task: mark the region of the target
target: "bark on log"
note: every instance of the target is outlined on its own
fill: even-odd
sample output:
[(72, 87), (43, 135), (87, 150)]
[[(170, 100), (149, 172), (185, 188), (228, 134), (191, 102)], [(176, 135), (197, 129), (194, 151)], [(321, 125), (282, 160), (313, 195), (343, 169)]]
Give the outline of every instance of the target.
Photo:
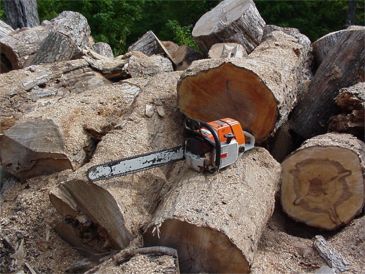
[(336, 103), (341, 109), (341, 114), (336, 115), (331, 117), (329, 121), (329, 130), (333, 131), (351, 133), (364, 141), (365, 135), (364, 127), (365, 123), (365, 82), (361, 82), (351, 87), (341, 89), (335, 99)]
[(4, 9), (6, 16), (6, 20), (14, 29), (26, 27), (33, 27), (39, 25), (39, 20), (37, 6), (37, 0), (4, 0)]
[(105, 86), (73, 95), (58, 101), (56, 105), (47, 106), (33, 111), (27, 114), (12, 127), (4, 132), (0, 146), (0, 154), (3, 167), (12, 174), (19, 178), (23, 179), (71, 168), (76, 169), (89, 160), (100, 137), (113, 127), (121, 115), (129, 110), (140, 90), (137, 86), (126, 84), (121, 85)]
[(328, 230), (332, 230), (342, 226), (350, 222), (363, 209), (365, 198), (364, 183), (365, 161), (365, 146), (363, 142), (348, 134), (344, 134), (328, 133), (328, 134), (318, 136), (308, 140), (296, 151), (289, 156), (282, 164), (281, 204), (285, 212), (291, 217), (310, 226), (316, 227)]
[(192, 33), (193, 37), (197, 42), (203, 52), (207, 53), (212, 45), (222, 42), (234, 42), (242, 45), (249, 54), (261, 41), (265, 24), (265, 22), (260, 15), (253, 1), (251, 0), (225, 0), (220, 3), (213, 9), (202, 16), (195, 25)]
[(235, 43), (218, 43), (213, 45), (210, 49), (208, 53), (208, 57), (213, 59), (226, 58), (241, 58), (248, 55), (246, 51), (243, 47), (242, 45)]
[(346, 29), (341, 30), (334, 32), (332, 32), (322, 37), (317, 40), (312, 44), (313, 48), (314, 59), (317, 66), (319, 66), (326, 57), (330, 54), (332, 49), (336, 47), (337, 43), (341, 40), (345, 40), (354, 32), (361, 30), (365, 30), (365, 26), (350, 26)]
[(289, 113), (295, 105), (298, 96), (303, 92), (301, 84), (305, 79), (311, 77), (305, 72), (309, 72), (308, 63), (310, 45), (298, 42), (306, 39), (299, 39), (279, 31), (273, 31), (247, 58), (233, 59), (212, 59), (193, 62), (191, 66), (182, 76), (178, 86), (178, 105), (180, 110), (189, 117), (200, 120), (209, 121), (229, 117), (239, 120), (243, 127), (252, 131), (256, 138), (257, 142), (262, 142), (282, 124), (286, 121)]
[[(40, 55), (45, 54), (44, 52), (38, 52), (44, 40), (52, 31), (61, 33), (71, 38), (75, 42), (76, 46), (82, 48), (88, 45), (88, 37), (90, 34), (90, 30), (85, 17), (76, 12), (64, 11), (58, 16), (46, 24), (32, 28), (27, 28), (12, 32), (11, 34), (4, 38), (0, 39), (0, 52), (2, 52), (2, 63), (6, 64), (8, 67), (0, 72), (6, 72), (11, 70), (25, 67), (31, 64), (34, 57), (37, 53)], [(54, 44), (56, 52), (59, 45)], [(48, 50), (49, 50), (45, 44), (44, 47)]]
[(111, 46), (108, 44), (103, 42), (99, 42), (92, 45), (92, 49), (99, 54), (103, 56), (113, 58), (114, 56)]
[(19, 70), (15, 70), (5, 74), (0, 74), (0, 133), (2, 133), (7, 129), (14, 125), (16, 121), (20, 119), (25, 114), (42, 106), (50, 104), (56, 104), (59, 99), (67, 96), (72, 93), (80, 93), (84, 91), (109, 84), (110, 82), (97, 72), (95, 72), (91, 69), (86, 61), (82, 60), (75, 60), (39, 66), (33, 66)]
[(310, 84), (308, 92), (301, 101), (293, 112), (291, 119), (291, 129), (303, 138), (308, 138), (323, 133), (327, 130), (329, 118), (333, 115), (338, 113), (338, 109), (335, 104), (334, 99), (337, 95), (340, 88), (351, 86), (358, 82), (365, 81), (365, 49), (363, 43), (365, 39), (365, 30), (355, 30), (345, 39), (341, 39), (336, 46), (321, 64)]
[(6, 36), (13, 31), (14, 31), (12, 27), (8, 25), (4, 22), (0, 20), (0, 39)]
[[(126, 157), (134, 156), (140, 154), (181, 145), (183, 141), (183, 123), (182, 116), (176, 108), (176, 84), (180, 74), (179, 72), (159, 74), (151, 78), (132, 78), (122, 82), (140, 86), (142, 91), (130, 110), (130, 113), (126, 114), (114, 130), (105, 135), (99, 143), (91, 161), (72, 174), (61, 186), (60, 192), (68, 192), (64, 195), (51, 194), (51, 203), (63, 217), (67, 217), (67, 212), (71, 212), (71, 217), (77, 215), (72, 213), (74, 203), (78, 214), (86, 216), (94, 226), (98, 227), (98, 231), (106, 231), (98, 238), (106, 240), (102, 243), (96, 244), (90, 241), (89, 250), (95, 250), (101, 252), (111, 248), (123, 249), (128, 245), (130, 240), (139, 235), (141, 227), (147, 223), (160, 200), (160, 196), (170, 188), (170, 178), (174, 178), (174, 165), (169, 165), (121, 177), (115, 177), (108, 180), (102, 180), (90, 183), (86, 177), (87, 169), (95, 165)], [(154, 111), (152, 117), (146, 117), (145, 112), (146, 104), (152, 104)], [(76, 235), (80, 235), (79, 227), (73, 227)], [(72, 197), (73, 202), (67, 200), (61, 197)], [(157, 110), (163, 108), (165, 115)]]
[(178, 250), (181, 272), (232, 273), (248, 273), (262, 232), (273, 211), (275, 196), (280, 176), (280, 166), (270, 155), (267, 151), (261, 148), (256, 149), (246, 153), (232, 166), (221, 172), (209, 175), (205, 175), (194, 171), (183, 170), (179, 182), (175, 184), (156, 212), (154, 217), (144, 236), (145, 245), (160, 245), (172, 247)]

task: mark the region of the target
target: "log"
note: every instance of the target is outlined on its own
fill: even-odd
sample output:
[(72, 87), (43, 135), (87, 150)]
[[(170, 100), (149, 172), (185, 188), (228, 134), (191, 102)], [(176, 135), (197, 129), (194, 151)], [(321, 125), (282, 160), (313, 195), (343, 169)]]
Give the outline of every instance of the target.
[(33, 66), (19, 70), (15, 70), (5, 74), (0, 74), (0, 133), (2, 133), (7, 129), (14, 125), (16, 121), (20, 119), (25, 114), (42, 106), (56, 104), (59, 99), (67, 96), (72, 93), (76, 94), (91, 89), (111, 83), (99, 73), (92, 70), (86, 61), (82, 60), (75, 60), (52, 64), (37, 66)]
[(39, 20), (37, 6), (37, 0), (4, 0), (3, 2), (6, 19), (9, 25), (11, 25), (14, 29), (26, 27), (33, 27), (39, 25)]
[(174, 64), (176, 70), (184, 70), (190, 66), (193, 61), (200, 59), (202, 59), (202, 55), (188, 46), (182, 45), (184, 46), (179, 46), (177, 50), (172, 53), (171, 54), (172, 61)]
[(303, 90), (301, 83), (309, 77), (305, 72), (309, 72), (308, 63), (310, 46), (306, 43), (302, 44), (298, 42), (306, 39), (299, 39), (279, 31), (273, 31), (247, 58), (231, 59), (212, 59), (195, 61), (183, 74), (178, 84), (178, 107), (187, 116), (191, 118), (206, 121), (210, 121), (228, 117), (238, 120), (244, 128), (249, 129), (255, 136), (258, 143), (262, 142), (272, 134), (286, 121), (289, 114)]
[(217, 59), (222, 58), (241, 58), (248, 55), (247, 54), (247, 53), (245, 49), (244, 49), (242, 45), (235, 43), (217, 43), (212, 46), (209, 50), (208, 55), (209, 58)]
[(99, 139), (117, 123), (119, 117), (129, 110), (140, 90), (137, 86), (128, 84), (104, 86), (78, 94), (73, 94), (58, 101), (56, 105), (45, 106), (28, 113), (13, 126), (4, 132), (0, 146), (0, 157), (4, 168), (13, 175), (21, 179), (47, 174), (70, 168), (76, 169), (89, 160)]
[[(77, 215), (85, 216), (92, 227), (97, 227), (96, 231), (100, 233), (89, 241), (87, 250), (101, 252), (112, 249), (121, 249), (126, 248), (132, 239), (138, 237), (141, 228), (149, 221), (163, 194), (169, 189), (172, 183), (169, 179), (175, 177), (175, 165), (180, 166), (177, 163), (120, 177), (115, 177), (108, 180), (102, 180), (94, 182), (89, 182), (86, 176), (87, 170), (92, 166), (123, 158), (177, 146), (183, 144), (183, 119), (176, 107), (176, 84), (180, 74), (179, 72), (159, 74), (153, 77), (133, 78), (124, 81), (121, 83), (132, 85), (138, 85), (142, 91), (126, 115), (125, 114), (116, 127), (102, 138), (89, 162), (73, 173), (60, 185), (58, 190), (50, 194), (51, 203), (63, 217), (62, 224), (75, 222)], [(145, 108), (148, 103), (153, 106), (153, 115), (149, 117), (145, 115)], [(80, 227), (71, 226), (75, 235), (80, 235)], [(164, 110), (165, 115), (161, 115), (158, 109)], [(73, 197), (71, 201), (63, 197)], [(59, 194), (60, 190), (64, 195)]]
[(276, 190), (278, 186), (280, 175), (280, 166), (265, 149), (257, 148), (252, 151), (246, 153), (232, 166), (221, 172), (209, 175), (190, 170), (183, 170), (180, 174), (180, 181), (176, 182), (157, 210), (152, 221), (144, 235), (144, 242), (146, 246), (161, 245), (175, 248), (179, 255), (181, 272), (230, 273), (249, 273), (251, 264), (262, 232), (273, 211)]
[(131, 55), (128, 60), (128, 62), (125, 67), (126, 73), (132, 77), (141, 77), (152, 76), (160, 73), (167, 72), (173, 72), (173, 67), (171, 61), (167, 58), (158, 55), (146, 56)]
[(346, 29), (345, 29), (329, 33), (313, 42), (312, 47), (313, 45), (313, 52), (315, 60), (315, 64), (318, 66), (323, 62), (330, 53), (331, 51), (337, 44), (340, 40), (345, 40), (354, 32), (361, 30), (365, 30), (365, 26), (350, 26)]
[(290, 124), (291, 129), (300, 136), (305, 139), (323, 133), (327, 130), (329, 118), (338, 113), (338, 108), (335, 104), (334, 98), (336, 97), (340, 88), (346, 87), (365, 81), (365, 71), (364, 67), (365, 59), (365, 50), (363, 44), (365, 37), (365, 30), (355, 30), (345, 39), (341, 39), (319, 67), (310, 84), (308, 91), (292, 113)]
[[(2, 63), (7, 65), (5, 69), (0, 72), (7, 72), (14, 69), (19, 69), (31, 65), (34, 57), (37, 53), (40, 55), (45, 54), (45, 52), (38, 52), (44, 40), (52, 32), (59, 32), (69, 37), (75, 42), (76, 46), (82, 48), (88, 44), (88, 37), (90, 34), (90, 30), (85, 17), (76, 12), (64, 11), (58, 16), (46, 24), (32, 28), (24, 28), (13, 32), (9, 35), (0, 39), (0, 51), (3, 57)], [(43, 50), (50, 50), (49, 46), (54, 46), (57, 53), (58, 49), (58, 44), (51, 44), (43, 45)]]
[(13, 31), (15, 30), (10, 26), (4, 22), (0, 20), (0, 39), (6, 36)]
[(249, 54), (261, 41), (263, 30), (265, 23), (252, 0), (225, 0), (220, 3), (210, 11), (204, 14), (198, 21), (193, 28), (192, 35), (203, 52), (207, 53), (211, 47), (213, 45), (217, 43), (234, 42), (242, 45)]
[(339, 132), (350, 133), (356, 136), (364, 141), (365, 135), (364, 127), (365, 121), (364, 122), (365, 112), (365, 82), (361, 82), (351, 87), (341, 89), (335, 99), (336, 103), (341, 109), (341, 114), (335, 115), (330, 118), (328, 127), (330, 131), (335, 131)]
[(171, 41), (161, 41), (162, 44), (166, 49), (169, 53), (171, 55), (179, 48), (179, 47), (180, 46), (175, 43)]
[(364, 205), (364, 199), (365, 195), (364, 186), (364, 178), (363, 173), (365, 169), (365, 146), (363, 142), (348, 134), (329, 133), (324, 135), (320, 135), (308, 140), (297, 150), (284, 160), (282, 167), (281, 203), (284, 211), (291, 217), (310, 226), (328, 230), (333, 230), (349, 223), (356, 215), (360, 213)]
[(107, 57), (113, 58), (114, 56), (111, 46), (107, 43), (101, 42), (99, 42), (92, 45), (92, 49), (99, 54), (104, 56)]

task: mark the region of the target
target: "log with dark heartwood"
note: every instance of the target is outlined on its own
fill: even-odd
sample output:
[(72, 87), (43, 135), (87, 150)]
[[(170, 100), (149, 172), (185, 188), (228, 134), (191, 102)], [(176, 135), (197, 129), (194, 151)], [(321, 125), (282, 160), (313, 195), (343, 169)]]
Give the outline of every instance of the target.
[(146, 246), (161, 245), (176, 248), (179, 255), (180, 267), (182, 272), (195, 273), (199, 272), (210, 273), (248, 273), (263, 230), (274, 209), (275, 195), (280, 177), (280, 166), (264, 148), (257, 148), (244, 154), (235, 164), (220, 172), (209, 175), (183, 169), (177, 177), (171, 191), (167, 194), (157, 210), (152, 221), (144, 235), (144, 241)]
[(195, 25), (192, 32), (192, 36), (197, 42), (203, 52), (207, 53), (211, 46), (217, 43), (226, 42), (234, 42), (242, 45), (249, 54), (261, 41), (262, 36), (265, 23), (252, 0), (225, 0), (220, 3), (213, 9), (202, 16)]
[(361, 212), (364, 206), (365, 196), (364, 171), (365, 173), (365, 144), (350, 134), (328, 133), (324, 135), (320, 135), (308, 140), (296, 151), (286, 158), (282, 165), (281, 202), (284, 211), (291, 217), (310, 226), (328, 230), (332, 230), (343, 226), (349, 223), (355, 216)]
[[(181, 145), (183, 141), (183, 119), (176, 107), (176, 85), (181, 73), (175, 72), (161, 74), (148, 78), (133, 78), (123, 81), (123, 85), (138, 85), (142, 91), (128, 113), (124, 115), (115, 129), (106, 134), (98, 144), (96, 151), (90, 161), (73, 174), (55, 190), (50, 195), (51, 203), (66, 220), (56, 227), (59, 234), (79, 249), (87, 250), (99, 253), (105, 252), (111, 249), (122, 249), (127, 247), (132, 239), (138, 237), (141, 228), (149, 221), (163, 194), (168, 191), (171, 185), (170, 178), (175, 178), (175, 170), (171, 164), (163, 167), (140, 172), (121, 177), (116, 177), (89, 183), (85, 172), (92, 166), (123, 158)], [(82, 231), (95, 228), (95, 238), (84, 244)], [(69, 225), (73, 223), (79, 226)], [(70, 238), (69, 235), (77, 235)]]
[(0, 74), (0, 134), (8, 129), (25, 114), (38, 108), (46, 105), (57, 104), (58, 100), (71, 94), (75, 94), (111, 83), (99, 73), (92, 70), (87, 62), (83, 60), (74, 60), (38, 66), (33, 66), (19, 70), (15, 70), (5, 74)]
[(259, 143), (266, 139), (287, 120), (288, 115), (295, 105), (298, 97), (303, 93), (302, 83), (310, 77), (308, 58), (309, 60), (310, 40), (296, 30), (291, 31), (296, 34), (291, 35), (276, 30), (268, 34), (265, 40), (246, 58), (226, 59), (211, 59), (196, 61), (191, 66), (182, 76), (178, 85), (178, 107), (185, 115), (191, 118), (206, 121), (210, 121), (226, 117), (230, 117), (239, 121), (243, 127), (251, 131)]
[(39, 21), (37, 5), (37, 0), (4, 0), (3, 5), (6, 17), (6, 20), (14, 29), (26, 27), (33, 27), (39, 25)]
[(73, 94), (58, 101), (54, 104), (40, 108), (26, 114), (1, 136), (0, 153), (2, 166), (9, 172), (19, 178), (24, 179), (40, 175), (47, 174), (70, 168), (76, 169), (89, 160), (95, 148), (96, 144), (100, 138), (118, 122), (118, 118), (129, 110), (140, 90), (137, 86), (128, 84), (106, 86), (86, 91), (80, 94)]
[(339, 40), (334, 48), (321, 63), (309, 86), (308, 92), (299, 103), (292, 113), (290, 124), (292, 130), (301, 137), (305, 139), (323, 133), (327, 130), (329, 118), (337, 114), (339, 110), (335, 103), (334, 99), (338, 94), (339, 89), (350, 86), (365, 80), (365, 49), (363, 41), (365, 40), (365, 30), (353, 30), (350, 35), (346, 36)]
[[(26, 67), (34, 63), (51, 62), (59, 60), (65, 60), (65, 58), (75, 58), (80, 52), (74, 48), (83, 48), (89, 45), (90, 28), (85, 17), (76, 12), (64, 11), (60, 15), (49, 22), (45, 22), (39, 26), (31, 28), (24, 28), (13, 32), (7, 36), (0, 39), (0, 52), (2, 53), (1, 66), (4, 69), (0, 72), (6, 72), (15, 69)], [(68, 50), (67, 45), (74, 45)], [(61, 43), (57, 43), (61, 38), (63, 39)]]
[(329, 121), (329, 131), (345, 132), (350, 133), (365, 141), (365, 133), (364, 129), (365, 123), (365, 82), (360, 82), (353, 86), (346, 88), (341, 89), (335, 99), (337, 104), (341, 109), (341, 113), (337, 115), (331, 117)]

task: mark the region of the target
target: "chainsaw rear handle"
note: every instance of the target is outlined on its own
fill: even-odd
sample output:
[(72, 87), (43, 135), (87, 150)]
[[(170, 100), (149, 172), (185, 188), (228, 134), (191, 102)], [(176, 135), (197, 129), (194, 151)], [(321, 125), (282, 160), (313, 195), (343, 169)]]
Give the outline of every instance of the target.
[(248, 138), (249, 142), (244, 144), (245, 151), (247, 151), (253, 149), (255, 145), (255, 139), (254, 135), (253, 135), (250, 133), (246, 131), (242, 131), (244, 132), (245, 139), (246, 139)]

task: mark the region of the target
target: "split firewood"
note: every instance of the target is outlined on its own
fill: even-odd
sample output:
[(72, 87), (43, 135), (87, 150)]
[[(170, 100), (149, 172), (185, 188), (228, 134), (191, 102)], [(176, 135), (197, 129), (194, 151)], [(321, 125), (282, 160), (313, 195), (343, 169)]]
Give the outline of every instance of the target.
[(195, 25), (192, 33), (193, 37), (197, 42), (200, 48), (206, 53), (208, 52), (212, 45), (218, 43), (233, 42), (243, 45), (244, 49), (249, 53), (260, 43), (263, 34), (263, 30), (265, 23), (252, 0), (225, 0), (220, 3), (213, 9), (202, 16)]
[(346, 29), (345, 29), (329, 33), (315, 41), (312, 45), (313, 47), (313, 51), (316, 64), (319, 66), (325, 58), (329, 55), (331, 51), (337, 44), (340, 40), (346, 40), (352, 33), (360, 30), (365, 31), (365, 27), (363, 26), (350, 26)]
[(338, 108), (335, 104), (334, 98), (337, 96), (340, 88), (349, 86), (365, 81), (365, 72), (364, 68), (365, 58), (365, 54), (363, 41), (365, 40), (365, 30), (353, 30), (351, 34), (342, 38), (338, 42), (323, 61), (318, 69), (311, 82), (308, 91), (293, 112), (291, 118), (290, 125), (292, 130), (304, 139), (323, 133), (327, 130), (329, 118), (338, 112)]
[(341, 114), (336, 115), (331, 117), (329, 121), (329, 130), (333, 131), (351, 133), (364, 141), (365, 136), (364, 127), (365, 123), (364, 119), (365, 115), (365, 82), (361, 82), (351, 87), (341, 89), (335, 99), (336, 103), (341, 109)]
[(197, 60), (202, 58), (202, 55), (188, 46), (182, 45), (184, 46), (179, 46), (177, 50), (172, 53), (171, 52), (171, 57), (177, 71), (178, 70), (184, 70), (190, 66), (193, 61)]
[(178, 175), (177, 180), (157, 210), (152, 221), (144, 235), (144, 242), (146, 246), (161, 245), (176, 248), (179, 255), (181, 272), (230, 273), (248, 273), (262, 232), (273, 212), (275, 196), (280, 177), (280, 166), (265, 149), (258, 148), (245, 154), (232, 166), (218, 173), (208, 175), (189, 170), (184, 170)]
[(106, 57), (113, 58), (114, 56), (111, 46), (107, 43), (101, 42), (99, 42), (92, 45), (92, 49), (99, 54), (102, 55)]
[[(239, 121), (243, 127), (249, 130), (255, 135), (257, 142), (262, 142), (278, 129), (286, 120), (302, 91), (301, 83), (310, 76), (304, 71), (310, 71), (306, 67), (308, 63), (310, 44), (306, 43), (302, 44), (298, 41), (307, 41), (279, 31), (273, 31), (247, 58), (231, 59), (211, 59), (195, 61), (182, 76), (178, 85), (178, 108), (188, 117), (199, 120), (210, 121), (226, 117), (230, 117)], [(296, 36), (304, 36), (298, 32)]]
[(241, 58), (248, 55), (246, 51), (243, 47), (242, 45), (235, 43), (217, 43), (212, 46), (209, 50), (208, 54), (209, 58), (217, 59), (218, 58)]
[(0, 20), (0, 39), (6, 36), (13, 31), (14, 31), (12, 27), (8, 25), (4, 22)]
[[(86, 177), (87, 170), (94, 165), (106, 163), (110, 161), (177, 146), (183, 144), (183, 119), (176, 107), (176, 84), (181, 74), (177, 72), (159, 74), (149, 78), (133, 78), (122, 81), (124, 85), (137, 85), (143, 90), (134, 103), (129, 113), (124, 116), (116, 127), (102, 138), (89, 162), (79, 169), (60, 185), (58, 189), (50, 194), (50, 198), (53, 205), (62, 216), (66, 219), (66, 223), (80, 223), (76, 216), (82, 216), (87, 227), (94, 227), (94, 241), (88, 240), (88, 250), (102, 252), (112, 249), (121, 249), (126, 248), (131, 240), (139, 235), (141, 227), (149, 221), (160, 200), (160, 196), (170, 188), (171, 183), (170, 178), (174, 178), (175, 171), (173, 164), (158, 168), (143, 171), (129, 175), (91, 182)], [(146, 104), (164, 108), (165, 116), (161, 117), (156, 110), (150, 118), (145, 115), (145, 108)], [(74, 235), (83, 235), (79, 233), (85, 226), (71, 226), (75, 231)]]
[(75, 60), (69, 61), (37, 66), (33, 66), (19, 70), (15, 70), (5, 74), (0, 74), (0, 133), (2, 133), (7, 129), (14, 125), (23, 115), (40, 107), (57, 103), (59, 99), (74, 93), (75, 94), (111, 83), (99, 73), (92, 70), (86, 61), (82, 60)]
[(37, 0), (4, 0), (3, 5), (6, 16), (7, 22), (14, 28), (33, 27), (39, 25), (39, 19), (37, 7)]
[(28, 113), (13, 126), (4, 132), (0, 145), (0, 154), (3, 167), (9, 172), (19, 178), (23, 179), (71, 168), (76, 169), (89, 160), (97, 143), (103, 135), (115, 125), (122, 114), (128, 112), (136, 97), (140, 93), (140, 88), (134, 85), (124, 83), (120, 85), (106, 86), (86, 91), (81, 94), (73, 94), (58, 101), (56, 105), (45, 106)]
[(316, 235), (313, 244), (316, 249), (325, 262), (332, 268), (338, 270), (336, 271), (344, 272), (348, 270), (350, 265), (349, 264), (342, 256), (339, 252), (333, 249), (323, 236), (319, 235)]
[(365, 169), (365, 144), (361, 141), (349, 134), (329, 133), (324, 135), (320, 135), (308, 140), (297, 150), (288, 157), (282, 164), (281, 203), (284, 211), (291, 217), (310, 226), (331, 230), (341, 227), (350, 222), (356, 215), (360, 213), (364, 205), (365, 189), (363, 173)]
[[(64, 45), (66, 42), (59, 44), (55, 43), (55, 37), (52, 36), (47, 39), (47, 44), (43, 44), (44, 41), (51, 32), (58, 32), (65, 35), (70, 39), (75, 42), (75, 46), (82, 48), (88, 44), (88, 38), (90, 34), (90, 30), (85, 17), (76, 12), (64, 11), (60, 15), (49, 22), (33, 28), (25, 28), (12, 32), (7, 36), (0, 39), (0, 52), (2, 52), (2, 67), (6, 66), (6, 68), (0, 72), (7, 72), (11, 70), (25, 67), (31, 65), (34, 57), (38, 54), (36, 60), (44, 58), (51, 61), (50, 57), (45, 56), (46, 52), (48, 56), (51, 52), (49, 50), (55, 51), (54, 58), (56, 58), (60, 51), (64, 56), (66, 48), (60, 49), (59, 47)], [(42, 53), (38, 50), (43, 46)]]
[(166, 49), (162, 43), (158, 38), (152, 31), (148, 31), (140, 38), (133, 44), (128, 48), (128, 51), (139, 51), (149, 56), (156, 54), (166, 55), (171, 61), (172, 59), (167, 49)]
[(169, 53), (171, 55), (177, 50), (178, 50), (179, 47), (180, 46), (175, 43), (171, 41), (161, 41), (162, 44), (166, 49)]

